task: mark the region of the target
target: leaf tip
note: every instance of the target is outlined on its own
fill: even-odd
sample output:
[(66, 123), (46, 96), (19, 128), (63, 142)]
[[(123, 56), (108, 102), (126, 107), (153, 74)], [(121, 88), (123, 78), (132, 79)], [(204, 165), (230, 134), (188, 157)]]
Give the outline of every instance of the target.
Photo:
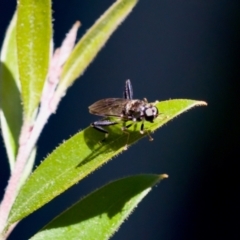
[(159, 176), (159, 180), (162, 180), (168, 178), (170, 176), (167, 174), (162, 174), (160, 175)]
[(196, 105), (199, 106), (207, 106), (209, 104), (207, 102), (203, 101), (198, 101)]

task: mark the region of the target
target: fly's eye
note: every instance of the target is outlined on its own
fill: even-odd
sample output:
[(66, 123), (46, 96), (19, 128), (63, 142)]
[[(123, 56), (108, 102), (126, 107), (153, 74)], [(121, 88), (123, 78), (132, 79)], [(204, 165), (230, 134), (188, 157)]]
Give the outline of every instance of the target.
[(153, 110), (152, 112), (152, 108), (149, 108), (145, 110), (145, 115), (146, 117), (150, 117), (154, 115)]
[(155, 107), (153, 107), (152, 110), (154, 116), (157, 116), (158, 114), (158, 109)]
[(145, 110), (144, 114), (145, 116), (145, 120), (151, 122), (153, 122), (154, 118), (156, 118), (158, 114), (158, 109), (155, 107), (150, 107), (146, 109)]
[(154, 116), (154, 114), (151, 107), (146, 109), (145, 110), (144, 114), (145, 116), (145, 120), (151, 122), (153, 122)]

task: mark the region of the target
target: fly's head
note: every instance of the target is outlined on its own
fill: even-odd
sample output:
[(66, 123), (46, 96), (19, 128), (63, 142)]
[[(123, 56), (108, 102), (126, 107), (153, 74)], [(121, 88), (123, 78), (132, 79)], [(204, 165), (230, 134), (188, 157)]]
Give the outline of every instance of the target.
[(158, 113), (158, 108), (152, 105), (149, 105), (145, 107), (144, 112), (144, 116), (145, 120), (151, 122), (151, 124), (156, 117), (157, 117), (159, 112)]

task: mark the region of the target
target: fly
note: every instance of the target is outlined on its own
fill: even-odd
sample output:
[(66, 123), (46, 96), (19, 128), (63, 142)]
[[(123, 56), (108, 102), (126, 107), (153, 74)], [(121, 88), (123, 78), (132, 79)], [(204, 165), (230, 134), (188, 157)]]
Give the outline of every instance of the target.
[[(108, 131), (103, 127), (105, 127), (117, 124), (120, 122), (123, 122), (123, 126), (122, 128), (123, 132), (127, 133), (129, 139), (129, 134), (127, 131), (127, 129), (137, 122), (141, 122), (140, 133), (144, 134), (145, 130), (144, 129), (144, 123), (145, 121), (153, 123), (154, 119), (158, 116), (158, 108), (152, 104), (148, 103), (147, 99), (144, 98), (143, 100), (133, 99), (133, 91), (132, 86), (130, 80), (127, 80), (125, 85), (124, 94), (124, 98), (108, 98), (100, 100), (92, 104), (89, 108), (89, 112), (92, 114), (105, 117), (114, 117), (118, 118), (118, 121), (114, 121), (106, 119), (102, 119), (98, 121), (93, 122), (91, 125), (93, 128), (101, 132), (105, 133), (105, 138), (101, 141), (104, 141), (108, 136)], [(153, 139), (147, 131), (149, 136), (149, 140), (152, 141)], [(125, 124), (129, 121), (132, 121), (127, 125)], [(128, 138), (127, 141), (128, 144)]]

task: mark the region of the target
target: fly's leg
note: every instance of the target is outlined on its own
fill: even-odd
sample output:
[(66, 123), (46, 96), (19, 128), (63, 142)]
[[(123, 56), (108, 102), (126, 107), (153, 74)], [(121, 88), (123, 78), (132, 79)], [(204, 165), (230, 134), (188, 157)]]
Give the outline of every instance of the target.
[(101, 142), (104, 142), (107, 138), (109, 134), (109, 133), (106, 129), (102, 128), (105, 126), (109, 126), (114, 125), (119, 123), (117, 122), (113, 122), (109, 120), (98, 120), (100, 121), (96, 121), (91, 124), (91, 128), (92, 127), (97, 130), (101, 132), (105, 133), (105, 135), (104, 139), (101, 140)]
[[(141, 125), (140, 132), (142, 134), (144, 134), (145, 130), (144, 129), (144, 120)], [(147, 135), (148, 133), (149, 141), (153, 141), (154, 140), (149, 133), (149, 131), (146, 131)]]
[(140, 129), (140, 133), (143, 134), (144, 134), (144, 121), (142, 121), (141, 128)]
[(126, 130), (134, 124), (132, 123), (129, 124), (125, 126), (125, 124), (122, 128), (122, 130), (126, 135), (127, 133), (127, 140), (126, 144), (124, 148), (124, 150), (127, 150), (128, 146), (128, 144), (130, 133)]

